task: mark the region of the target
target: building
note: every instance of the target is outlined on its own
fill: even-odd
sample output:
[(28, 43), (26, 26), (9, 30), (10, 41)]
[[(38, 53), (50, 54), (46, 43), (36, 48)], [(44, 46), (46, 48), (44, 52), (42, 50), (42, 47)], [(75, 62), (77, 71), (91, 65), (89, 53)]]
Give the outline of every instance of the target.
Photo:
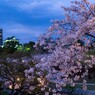
[(3, 31), (4, 30), (0, 29), (0, 46), (3, 45)]

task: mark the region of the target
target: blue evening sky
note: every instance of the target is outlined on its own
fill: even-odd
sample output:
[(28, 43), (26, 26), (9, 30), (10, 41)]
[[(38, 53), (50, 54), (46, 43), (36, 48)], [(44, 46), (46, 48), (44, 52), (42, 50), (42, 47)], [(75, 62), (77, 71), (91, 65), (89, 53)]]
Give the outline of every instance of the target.
[[(37, 38), (42, 34), (46, 32), (47, 32), (48, 28), (51, 24), (50, 20), (59, 19), (63, 19), (64, 17), (64, 13), (62, 9), (61, 10), (61, 6), (69, 6), (71, 0), (0, 0), (0, 28), (4, 29), (3, 30), (4, 39), (11, 36), (16, 36), (16, 38), (20, 39), (20, 42), (23, 43), (31, 41), (37, 41)], [(88, 0), (94, 2), (95, 2), (95, 0)]]

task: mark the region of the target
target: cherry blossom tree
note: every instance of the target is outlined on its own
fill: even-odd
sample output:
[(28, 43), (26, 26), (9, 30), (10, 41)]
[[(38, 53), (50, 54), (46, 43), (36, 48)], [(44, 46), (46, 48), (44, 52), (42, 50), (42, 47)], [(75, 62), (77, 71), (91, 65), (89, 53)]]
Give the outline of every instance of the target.
[(40, 61), (36, 58), (32, 56), (27, 55), (27, 56), (16, 54), (14, 53), (12, 57), (12, 53), (10, 56), (8, 55), (4, 57), (0, 57), (0, 89), (2, 88), (1, 92), (0, 90), (0, 95), (3, 90), (9, 94), (7, 95), (46, 95), (44, 94), (48, 95), (48, 93), (49, 93), (51, 89), (48, 86), (48, 80), (46, 80), (45, 76), (47, 75), (47, 71), (43, 70), (42, 71), (39, 67), (38, 69), (39, 64), (38, 66), (37, 62)]
[(51, 82), (51, 81), (55, 83), (56, 83), (56, 87), (60, 88), (61, 87), (66, 86), (66, 84), (71, 84), (72, 87), (73, 85), (74, 87), (75, 83), (73, 83), (81, 78), (85, 79), (83, 78), (88, 75), (88, 71), (90, 67), (91, 69), (95, 64), (95, 56), (93, 55), (89, 55), (89, 57), (86, 53), (93, 47), (93, 48), (95, 47), (94, 43), (92, 43), (95, 38), (95, 4), (93, 4), (87, 1), (87, 0), (84, 0), (80, 1), (73, 1), (71, 6), (70, 7), (66, 7), (62, 6), (65, 15), (65, 19), (59, 20), (53, 20), (52, 23), (53, 23), (48, 30), (49, 31), (42, 36), (41, 36), (35, 46), (39, 45), (43, 47), (48, 50), (49, 54), (47, 58), (42, 58), (42, 60), (38, 67), (42, 68), (42, 70), (46, 70), (48, 73), (46, 76), (47, 79)]
[[(40, 76), (37, 76), (36, 72), (34, 75), (34, 73), (36, 69), (34, 69), (34, 68), (36, 64), (36, 63), (32, 56), (20, 55), (19, 56), (20, 57), (15, 57), (18, 56), (17, 54), (15, 56), (15, 52), (12, 57), (12, 53), (10, 56), (8, 55), (5, 57), (0, 58), (0, 81), (1, 85), (0, 86), (0, 90), (2, 87), (2, 91), (3, 89), (6, 93), (6, 91), (11, 95), (36, 95), (37, 92), (38, 94), (41, 90), (40, 91), (41, 87), (39, 85), (40, 83), (37, 78), (40, 78)], [(31, 74), (32, 76), (33, 74), (33, 78), (32, 78)], [(29, 77), (30, 75), (31, 77)], [(31, 80), (29, 79), (31, 78)], [(35, 90), (36, 89), (38, 90)]]

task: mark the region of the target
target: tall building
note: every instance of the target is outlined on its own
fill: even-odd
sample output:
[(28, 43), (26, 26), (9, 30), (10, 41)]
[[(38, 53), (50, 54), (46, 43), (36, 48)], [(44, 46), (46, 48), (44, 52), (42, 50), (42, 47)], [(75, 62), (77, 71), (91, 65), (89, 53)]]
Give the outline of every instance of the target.
[(0, 46), (3, 45), (3, 31), (4, 30), (0, 29)]

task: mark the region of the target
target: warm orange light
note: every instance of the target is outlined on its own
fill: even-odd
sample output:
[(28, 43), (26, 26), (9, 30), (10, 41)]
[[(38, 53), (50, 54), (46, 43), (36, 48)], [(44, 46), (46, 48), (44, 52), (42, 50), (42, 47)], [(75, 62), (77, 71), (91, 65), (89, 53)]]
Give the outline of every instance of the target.
[(17, 81), (20, 81), (20, 78), (17, 78)]
[(9, 85), (9, 88), (12, 89), (12, 85)]

